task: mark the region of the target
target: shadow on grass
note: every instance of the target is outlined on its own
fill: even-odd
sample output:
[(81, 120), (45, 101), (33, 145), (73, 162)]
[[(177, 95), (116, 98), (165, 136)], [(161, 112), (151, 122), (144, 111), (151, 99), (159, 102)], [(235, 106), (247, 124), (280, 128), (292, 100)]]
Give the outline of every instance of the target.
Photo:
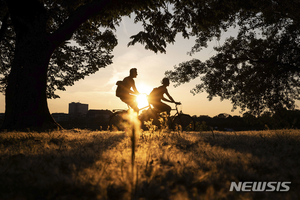
[[(246, 198), (255, 199), (278, 198), (285, 199), (287, 198), (294, 199), (299, 197), (300, 183), (300, 156), (300, 136), (299, 131), (283, 130), (282, 131), (266, 132), (252, 132), (224, 133), (215, 133), (214, 138), (212, 133), (208, 133), (197, 135), (198, 139), (193, 141), (186, 139), (182, 137), (177, 139), (175, 147), (180, 150), (187, 153), (192, 151), (194, 154), (193, 159), (199, 171), (208, 174), (209, 179), (198, 181), (191, 181), (195, 184), (197, 184), (198, 192), (201, 193), (206, 190), (206, 192), (212, 188), (216, 192), (223, 190), (223, 194), (229, 199), (235, 199)], [(258, 192), (246, 193), (228, 192), (231, 181), (239, 182), (240, 181), (255, 181), (266, 182), (270, 181), (281, 182), (286, 181), (291, 182), (290, 191), (285, 193), (275, 192)]]
[[(19, 138), (10, 137), (0, 140), (1, 153), (0, 162), (0, 199), (10, 199), (15, 198), (36, 199), (95, 199), (98, 193), (97, 188), (92, 187), (87, 181), (81, 181), (76, 178), (79, 172), (94, 165), (97, 160), (101, 160), (102, 153), (114, 147), (125, 138), (126, 134), (110, 134), (103, 137), (100, 132), (99, 135), (95, 135), (88, 140), (62, 136), (55, 136), (45, 139), (44, 137), (26, 136)], [(99, 173), (104, 166), (99, 166)]]
[[(138, 150), (139, 154), (136, 158), (139, 171), (135, 197), (142, 199), (279, 199), (297, 199), (299, 189), (299, 158), (295, 157), (300, 153), (298, 134), (291, 133), (287, 134), (278, 133), (268, 134), (258, 132), (254, 134), (237, 132), (239, 133), (216, 133), (214, 138), (211, 133), (194, 135), (190, 134), (171, 135), (167, 134), (157, 135), (150, 140), (140, 138)], [(77, 138), (58, 136), (44, 137), (32, 136), (0, 139), (0, 199), (8, 199), (20, 197), (27, 199), (130, 199), (131, 195), (127, 186), (130, 182), (125, 169), (129, 169), (130, 162), (126, 158), (128, 151), (129, 138), (125, 134), (103, 133), (96, 134)], [(263, 192), (251, 193), (229, 192), (230, 181), (292, 181), (291, 193), (269, 193)], [(104, 170), (111, 163), (110, 170)]]
[[(277, 131), (253, 132), (253, 134), (250, 132), (241, 132), (228, 134), (218, 134), (215, 138), (209, 137), (204, 137), (204, 142), (209, 144), (214, 147), (220, 147), (226, 150), (233, 150), (241, 153), (244, 155), (250, 155), (258, 159), (250, 163), (253, 164), (259, 164), (258, 166), (254, 166), (260, 175), (265, 175), (269, 173), (274, 173), (274, 170), (279, 170), (284, 172), (280, 177), (286, 180), (293, 179), (295, 174), (291, 174), (288, 172), (295, 172), (292, 170), (297, 170), (298, 171), (300, 163), (300, 147), (300, 131), (284, 130), (279, 130)], [(258, 161), (258, 163), (254, 162)]]

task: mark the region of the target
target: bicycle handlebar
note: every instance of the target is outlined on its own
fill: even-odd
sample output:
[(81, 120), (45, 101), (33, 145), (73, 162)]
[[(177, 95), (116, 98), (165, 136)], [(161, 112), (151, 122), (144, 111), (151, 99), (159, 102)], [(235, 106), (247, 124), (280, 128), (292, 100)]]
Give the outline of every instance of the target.
[(177, 102), (176, 104), (175, 102), (175, 109), (171, 109), (171, 110), (175, 110), (179, 113), (178, 109), (178, 105), (182, 105), (181, 102)]

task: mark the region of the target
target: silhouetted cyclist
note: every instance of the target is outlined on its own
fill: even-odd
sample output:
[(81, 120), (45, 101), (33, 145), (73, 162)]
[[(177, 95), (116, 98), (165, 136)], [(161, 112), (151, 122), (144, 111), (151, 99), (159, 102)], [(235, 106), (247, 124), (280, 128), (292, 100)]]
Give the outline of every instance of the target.
[(136, 100), (136, 95), (140, 94), (139, 93), (136, 88), (134, 79), (132, 78), (136, 78), (138, 74), (137, 75), (137, 70), (136, 68), (132, 68), (131, 70), (130, 68), (130, 74), (129, 76), (124, 78), (123, 81), (119, 81), (116, 83), (118, 86), (116, 92), (116, 96), (118, 97), (124, 102), (130, 106), (133, 110), (137, 112), (139, 111)]
[[(158, 87), (153, 89), (148, 98), (149, 103), (159, 112), (163, 112), (166, 111), (168, 115), (170, 115), (171, 107), (168, 105), (162, 102), (161, 100), (168, 102), (178, 104), (179, 106), (180, 102), (175, 102), (174, 100), (168, 92), (167, 87), (170, 83), (168, 78), (164, 78), (161, 83), (162, 83), (162, 85)], [(169, 99), (167, 99), (162, 95), (166, 94)]]

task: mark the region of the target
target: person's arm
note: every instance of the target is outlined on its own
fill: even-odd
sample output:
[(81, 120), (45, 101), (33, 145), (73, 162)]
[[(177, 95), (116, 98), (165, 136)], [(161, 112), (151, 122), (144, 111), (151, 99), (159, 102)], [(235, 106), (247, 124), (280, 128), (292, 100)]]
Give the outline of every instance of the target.
[(133, 94), (137, 94), (136, 95), (140, 94), (137, 89), (135, 85), (135, 82), (132, 78), (132, 83), (131, 87), (133, 91)]
[(175, 101), (172, 97), (168, 92), (168, 90), (166, 90), (165, 94), (168, 96), (169, 100), (163, 97), (162, 100), (166, 101), (171, 103), (180, 104), (179, 102), (175, 102)]

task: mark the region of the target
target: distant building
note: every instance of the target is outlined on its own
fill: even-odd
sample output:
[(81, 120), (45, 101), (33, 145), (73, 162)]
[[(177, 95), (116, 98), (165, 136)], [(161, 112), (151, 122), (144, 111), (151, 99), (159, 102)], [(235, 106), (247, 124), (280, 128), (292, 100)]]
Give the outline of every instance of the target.
[(71, 103), (69, 103), (69, 115), (83, 115), (87, 114), (88, 110), (88, 104), (82, 104), (78, 102), (77, 103), (73, 102)]
[(64, 121), (68, 121), (69, 119), (69, 115), (65, 113), (53, 113), (51, 114), (55, 121), (60, 122)]

